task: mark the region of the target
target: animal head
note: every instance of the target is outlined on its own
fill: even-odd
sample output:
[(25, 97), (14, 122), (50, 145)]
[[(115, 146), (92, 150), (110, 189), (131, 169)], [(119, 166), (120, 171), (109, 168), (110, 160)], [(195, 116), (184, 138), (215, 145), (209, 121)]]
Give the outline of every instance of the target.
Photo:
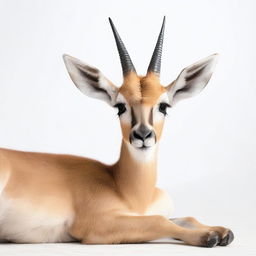
[(123, 140), (137, 149), (144, 150), (154, 146), (160, 139), (165, 117), (169, 107), (173, 107), (179, 101), (197, 94), (206, 86), (212, 74), (217, 58), (217, 54), (212, 55), (197, 62), (183, 69), (177, 78), (167, 86), (160, 85), (160, 77), (161, 60), (165, 23), (165, 17), (160, 32), (146, 75), (144, 76), (137, 75), (136, 71), (129, 55), (111, 19), (109, 19), (112, 30), (114, 35), (120, 58), (123, 72), (123, 84), (117, 87), (110, 81), (96, 68), (68, 55), (63, 56), (67, 69), (72, 80), (79, 90), (86, 95), (91, 97), (100, 99), (106, 102), (113, 107), (117, 108), (122, 130)]

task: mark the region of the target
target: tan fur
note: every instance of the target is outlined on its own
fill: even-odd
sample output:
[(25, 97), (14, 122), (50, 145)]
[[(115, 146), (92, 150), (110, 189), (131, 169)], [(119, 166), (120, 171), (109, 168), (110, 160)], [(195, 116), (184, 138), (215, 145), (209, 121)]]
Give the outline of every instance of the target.
[(165, 121), (161, 121), (156, 123), (155, 123), (153, 127), (154, 127), (155, 132), (157, 141), (159, 141), (161, 138), (163, 128), (164, 122)]
[(123, 139), (125, 142), (129, 143), (129, 137), (131, 129), (131, 126), (129, 122), (129, 124), (125, 123), (122, 123), (121, 121), (121, 127)]
[(120, 87), (119, 92), (123, 94), (130, 104), (133, 105), (137, 103), (142, 103), (148, 105), (154, 105), (162, 93), (166, 92), (166, 89), (160, 84), (159, 77), (155, 75), (152, 73), (150, 73), (146, 76), (139, 76), (138, 77), (136, 73), (131, 72), (124, 80), (124, 84)]

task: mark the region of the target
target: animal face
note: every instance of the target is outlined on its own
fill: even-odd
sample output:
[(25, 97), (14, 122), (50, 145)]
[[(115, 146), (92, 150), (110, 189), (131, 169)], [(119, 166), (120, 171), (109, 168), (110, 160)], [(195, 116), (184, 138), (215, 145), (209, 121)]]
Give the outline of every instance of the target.
[(68, 55), (63, 56), (69, 74), (74, 83), (82, 92), (88, 96), (103, 100), (113, 107), (117, 108), (118, 113), (120, 120), (123, 137), (124, 142), (131, 144), (135, 149), (146, 150), (150, 148), (160, 140), (165, 117), (168, 108), (173, 106), (182, 99), (190, 97), (200, 92), (207, 84), (212, 74), (217, 58), (216, 54), (212, 55), (193, 64), (183, 69), (179, 76), (173, 82), (166, 86), (161, 85), (159, 77), (160, 76), (161, 58), (164, 30), (165, 18), (163, 23), (153, 55), (146, 75), (142, 76), (137, 75), (136, 71), (125, 47), (111, 20), (110, 22), (115, 38), (121, 61), (124, 78), (123, 84), (119, 87), (116, 86), (111, 82), (96, 68)]
[(125, 80), (123, 84), (118, 91), (116, 99), (116, 104), (113, 106), (117, 107), (121, 125), (123, 137), (124, 140), (136, 148), (142, 149), (146, 149), (154, 145), (158, 141), (160, 140), (164, 119), (167, 112), (167, 108), (170, 107), (167, 91), (159, 82), (159, 79), (153, 75), (151, 75), (140, 77), (133, 73), (131, 73)]

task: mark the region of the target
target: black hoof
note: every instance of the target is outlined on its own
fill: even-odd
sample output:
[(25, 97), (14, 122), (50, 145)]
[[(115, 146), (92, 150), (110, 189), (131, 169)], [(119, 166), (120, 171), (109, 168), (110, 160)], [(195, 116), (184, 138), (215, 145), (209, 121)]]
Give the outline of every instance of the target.
[(212, 232), (212, 233), (203, 239), (204, 240), (202, 244), (202, 246), (209, 248), (215, 247), (219, 242), (219, 237), (217, 233), (216, 232)]
[(231, 243), (234, 239), (234, 235), (232, 231), (230, 229), (228, 233), (223, 239), (222, 238), (219, 244), (221, 246), (225, 246)]

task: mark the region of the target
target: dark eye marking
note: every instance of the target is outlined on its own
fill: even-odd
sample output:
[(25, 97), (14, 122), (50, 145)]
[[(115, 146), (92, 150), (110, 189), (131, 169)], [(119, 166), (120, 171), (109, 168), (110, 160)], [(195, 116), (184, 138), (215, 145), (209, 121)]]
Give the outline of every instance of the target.
[(133, 128), (135, 126), (137, 121), (135, 115), (133, 108), (131, 107), (132, 120), (131, 124)]
[(167, 103), (163, 102), (159, 104), (159, 111), (165, 115), (167, 114), (167, 111), (166, 111), (168, 107), (172, 107)]
[(123, 114), (126, 110), (126, 107), (124, 103), (118, 103), (113, 106), (117, 108), (118, 108), (118, 114), (117, 112), (118, 116), (119, 116)]
[(151, 108), (150, 113), (149, 122), (152, 126), (153, 124), (153, 108)]

